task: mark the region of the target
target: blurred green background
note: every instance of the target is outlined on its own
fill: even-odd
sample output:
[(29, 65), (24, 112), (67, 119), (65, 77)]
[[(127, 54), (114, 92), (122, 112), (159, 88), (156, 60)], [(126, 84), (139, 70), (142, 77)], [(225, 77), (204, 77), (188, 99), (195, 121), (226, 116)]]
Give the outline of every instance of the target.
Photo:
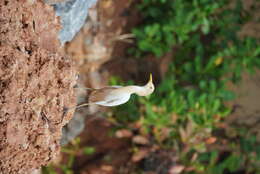
[[(133, 96), (127, 104), (113, 108), (107, 117), (115, 123), (112, 134), (124, 129), (140, 138), (136, 143), (130, 143), (131, 154), (141, 153), (144, 146), (150, 151), (134, 164), (130, 173), (137, 174), (147, 173), (149, 171), (160, 174), (176, 174), (180, 173), (189, 174), (260, 174), (260, 146), (256, 134), (249, 132), (247, 127), (234, 124), (228, 124), (224, 121), (232, 114), (235, 108), (227, 104), (237, 98), (236, 93), (229, 89), (229, 84), (240, 85), (243, 72), (252, 75), (260, 68), (260, 49), (258, 35), (241, 34), (241, 27), (246, 23), (253, 20), (259, 23), (259, 18), (255, 20), (255, 15), (260, 3), (256, 1), (250, 9), (246, 9), (241, 1), (237, 0), (141, 0), (135, 5), (142, 17), (142, 23), (136, 26), (132, 31), (135, 36), (135, 44), (128, 49), (128, 54), (138, 61), (148, 60), (147, 56), (153, 55), (158, 59), (164, 58), (167, 53), (174, 52), (166, 57), (169, 63), (164, 67), (165, 71), (156, 86), (155, 92), (150, 97), (141, 97)], [(65, 174), (75, 173), (72, 168), (76, 151), (82, 151), (86, 156), (95, 153), (95, 149), (91, 147), (77, 147), (81, 143), (77, 140), (62, 152), (69, 154), (69, 161), (60, 167)], [(153, 159), (154, 150), (149, 150), (156, 147), (156, 152), (167, 152), (171, 158), (159, 158), (159, 162), (150, 163), (150, 170), (148, 159)], [(118, 76), (112, 76), (110, 80), (110, 85), (122, 85), (133, 84), (133, 81), (125, 82)], [(55, 170), (51, 166), (44, 169), (44, 173), (54, 174)], [(161, 164), (162, 160), (166, 161), (165, 165)]]

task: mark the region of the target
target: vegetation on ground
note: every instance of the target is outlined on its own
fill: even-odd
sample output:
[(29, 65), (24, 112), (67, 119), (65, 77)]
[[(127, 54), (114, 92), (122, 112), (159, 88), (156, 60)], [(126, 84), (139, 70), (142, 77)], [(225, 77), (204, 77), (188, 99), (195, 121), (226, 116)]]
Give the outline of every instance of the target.
[[(225, 107), (225, 102), (235, 98), (235, 94), (226, 87), (229, 82), (238, 84), (241, 79), (241, 73), (245, 72), (254, 73), (255, 69), (260, 67), (260, 53), (259, 40), (249, 37), (239, 38), (237, 33), (243, 24), (251, 18), (250, 13), (244, 10), (241, 0), (233, 1), (232, 6), (228, 0), (215, 1), (207, 0), (194, 0), (190, 1), (176, 0), (143, 0), (138, 6), (144, 22), (132, 30), (136, 37), (136, 47), (130, 49), (130, 53), (134, 54), (137, 58), (144, 58), (151, 53), (160, 58), (174, 48), (174, 54), (167, 73), (153, 95), (147, 98), (137, 98), (126, 104), (115, 109), (114, 113), (118, 121), (126, 125), (133, 121), (137, 121), (141, 124), (140, 133), (147, 137), (162, 148), (171, 149), (176, 152), (178, 162), (187, 168), (183, 173), (190, 173), (219, 174), (240, 172), (249, 173), (260, 173), (260, 148), (255, 136), (247, 133), (244, 128), (234, 127), (236, 134), (235, 140), (230, 138), (223, 144), (225, 135), (213, 135), (221, 129), (220, 125), (231, 112), (232, 108)], [(224, 151), (210, 144), (216, 144), (227, 147)]]
[[(226, 87), (228, 83), (239, 84), (243, 72), (251, 73), (260, 68), (260, 48), (258, 39), (250, 37), (238, 37), (237, 33), (245, 23), (252, 18), (251, 13), (244, 9), (241, 0), (223, 0), (215, 1), (209, 0), (142, 0), (137, 6), (142, 16), (143, 23), (132, 30), (136, 38), (136, 46), (129, 49), (129, 53), (138, 59), (143, 59), (152, 54), (159, 59), (168, 52), (173, 51), (174, 55), (166, 73), (161, 82), (156, 87), (156, 91), (151, 96), (142, 98), (133, 96), (129, 102), (113, 109), (112, 117), (118, 126), (117, 130), (127, 129), (147, 139), (151, 148), (155, 145), (160, 149), (175, 153), (175, 162), (184, 168), (180, 172), (188, 174), (205, 174), (250, 173), (260, 173), (260, 146), (256, 139), (256, 136), (247, 132), (246, 128), (227, 125), (234, 131), (232, 136), (226, 134), (224, 120), (232, 113), (232, 108), (227, 107), (225, 103), (236, 98), (235, 94)], [(125, 84), (116, 77), (112, 77), (110, 81), (111, 85)], [(140, 146), (133, 144), (133, 154), (138, 153)], [(137, 166), (134, 173), (144, 173), (143, 169)]]

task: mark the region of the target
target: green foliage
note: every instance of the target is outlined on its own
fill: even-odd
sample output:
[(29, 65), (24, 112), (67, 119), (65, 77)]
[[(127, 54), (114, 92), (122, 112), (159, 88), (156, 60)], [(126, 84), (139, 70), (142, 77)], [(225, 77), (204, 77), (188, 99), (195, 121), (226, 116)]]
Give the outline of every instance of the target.
[(76, 172), (73, 170), (73, 166), (76, 160), (76, 156), (80, 154), (89, 155), (91, 155), (95, 153), (95, 149), (94, 147), (86, 146), (81, 147), (80, 144), (81, 141), (79, 137), (76, 137), (71, 143), (65, 147), (62, 147), (61, 152), (65, 155), (67, 160), (64, 162), (64, 160), (61, 164), (57, 165), (51, 164), (47, 166), (42, 168), (42, 170), (43, 174), (55, 174), (59, 173), (55, 171), (61, 171), (65, 174), (73, 174)]
[(144, 19), (143, 18), (144, 23), (138, 27), (133, 30), (133, 32), (137, 38), (137, 46), (140, 51), (147, 52), (151, 52), (158, 56), (162, 56), (165, 52), (169, 51), (174, 44), (181, 44), (189, 39), (190, 39), (190, 33), (201, 31), (204, 34), (208, 34), (211, 29), (215, 25), (213, 20), (216, 16), (217, 10), (225, 5), (226, 0), (215, 1), (209, 0), (191, 0), (193, 1), (185, 0), (143, 0), (141, 4), (138, 5), (138, 7)]
[(83, 153), (86, 155), (91, 155), (95, 153), (95, 148), (91, 147), (84, 147), (83, 149)]
[[(256, 141), (256, 137), (251, 135), (248, 138), (244, 135), (240, 134), (240, 142), (236, 142), (231, 145), (233, 150), (230, 149), (230, 150), (226, 155), (222, 154), (217, 149), (213, 151), (201, 153), (199, 157), (196, 161), (192, 162), (187, 162), (192, 166), (196, 167), (196, 172), (192, 172), (189, 174), (199, 172), (201, 172), (213, 174), (222, 174), (228, 171), (229, 172), (233, 172), (240, 171), (244, 170), (248, 172), (256, 172), (254, 173), (260, 172), (259, 164), (260, 162), (259, 156), (260, 157), (259, 151), (260, 145)], [(218, 159), (222, 156), (226, 156), (226, 157), (222, 159)]]
[[(135, 53), (136, 56), (140, 56), (146, 53), (152, 53), (159, 57), (163, 55), (166, 52), (170, 51), (173, 45), (182, 45), (184, 42), (189, 40), (196, 35), (209, 35), (212, 33), (218, 33), (221, 35), (225, 35), (232, 39), (236, 39), (235, 33), (239, 28), (238, 23), (242, 23), (249, 17), (247, 16), (241, 17), (243, 12), (240, 1), (237, 1), (236, 7), (232, 9), (226, 8), (227, 4), (231, 2), (227, 0), (221, 0), (217, 1), (207, 0), (143, 0), (138, 6), (138, 8), (143, 17), (143, 23), (139, 26), (132, 30), (137, 39), (137, 49), (132, 49), (131, 52)], [(222, 38), (212, 38), (217, 39), (221, 42)], [(225, 46), (226, 42), (221, 44)]]
[(45, 167), (42, 168), (42, 173), (45, 174), (57, 174), (54, 168), (50, 165), (51, 166)]
[[(219, 144), (226, 147), (225, 152), (219, 148), (209, 148), (208, 140), (214, 138), (213, 132), (219, 129), (218, 124), (230, 114), (231, 109), (227, 107), (225, 102), (235, 99), (235, 94), (227, 89), (227, 83), (238, 83), (241, 79), (241, 74), (246, 71), (252, 74), (256, 68), (260, 68), (260, 52), (259, 41), (255, 38), (237, 38), (237, 33), (243, 23), (250, 19), (250, 15), (243, 8), (240, 0), (235, 0), (231, 6), (229, 0), (142, 0), (137, 6), (143, 18), (143, 23), (132, 30), (136, 37), (136, 46), (130, 50), (135, 56), (144, 58), (148, 54), (153, 54), (159, 58), (168, 52), (173, 50), (174, 55), (165, 76), (152, 95), (148, 97), (142, 97), (132, 96), (129, 102), (113, 109), (113, 114), (120, 128), (131, 127), (129, 123), (138, 123), (139, 127), (134, 127), (135, 131), (145, 135), (161, 148), (172, 149), (179, 158), (178, 162), (190, 169), (182, 173), (195, 174), (217, 174), (234, 173), (242, 170), (246, 173), (260, 173), (260, 146), (256, 139), (255, 135), (250, 135), (240, 127), (235, 129), (236, 136), (235, 140), (225, 139), (226, 144), (222, 144), (222, 137), (216, 137)], [(70, 173), (76, 152), (80, 151), (86, 155), (90, 155), (96, 151), (91, 147), (80, 148), (76, 145), (73, 150), (64, 148), (63, 152), (69, 155), (68, 163), (60, 168), (65, 172)], [(123, 83), (117, 76), (110, 79), (110, 85), (130, 85), (134, 82)], [(50, 174), (55, 174), (55, 170), (51, 166), (43, 170)]]
[(238, 170), (241, 169), (241, 156), (234, 154), (229, 155), (227, 158), (220, 162), (218, 161), (217, 160), (218, 155), (219, 155), (217, 151), (212, 151), (214, 152), (209, 152), (202, 154), (201, 155), (199, 159), (198, 158), (199, 162), (209, 163), (207, 162), (210, 161), (210, 163), (206, 165), (204, 165), (208, 167), (204, 167), (203, 171), (206, 173), (217, 174), (221, 174), (225, 171), (233, 172)]
[[(221, 160), (223, 154), (219, 151), (207, 151), (206, 139), (211, 138), (213, 131), (217, 129), (217, 124), (223, 120), (223, 118), (229, 115), (230, 109), (225, 106), (225, 102), (235, 98), (235, 94), (227, 89), (227, 82), (239, 82), (241, 79), (241, 74), (245, 71), (253, 73), (255, 69), (260, 67), (260, 53), (259, 40), (252, 38), (238, 38), (236, 33), (244, 22), (249, 18), (243, 10), (240, 0), (236, 3), (233, 8), (227, 8), (229, 1), (225, 0), (215, 1), (207, 0), (144, 0), (137, 6), (143, 16), (143, 23), (132, 31), (136, 36), (136, 47), (131, 50), (136, 56), (142, 56), (151, 53), (159, 57), (163, 55), (174, 48), (174, 55), (168, 71), (161, 83), (157, 86), (154, 94), (147, 98), (135, 98), (128, 103), (115, 109), (115, 114), (118, 121), (122, 123), (133, 122), (139, 119), (144, 130), (153, 137), (155, 142), (162, 148), (172, 148), (174, 147), (180, 157), (180, 162), (193, 169), (190, 173), (219, 174), (223, 174), (227, 172), (234, 172), (243, 169), (249, 172), (259, 172), (257, 165), (259, 162), (259, 147), (254, 140), (239, 136), (241, 142), (230, 143), (231, 148), (227, 156)], [(160, 138), (165, 128), (170, 131), (168, 137), (163, 139)], [(190, 161), (190, 153), (198, 155), (197, 160)], [(114, 81), (115, 85), (119, 81)]]

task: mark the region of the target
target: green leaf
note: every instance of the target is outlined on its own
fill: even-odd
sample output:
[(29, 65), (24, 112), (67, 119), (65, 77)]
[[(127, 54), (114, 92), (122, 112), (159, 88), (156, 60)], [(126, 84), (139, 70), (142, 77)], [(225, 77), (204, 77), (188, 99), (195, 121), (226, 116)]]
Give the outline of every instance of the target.
[(220, 93), (220, 95), (223, 99), (229, 101), (227, 100), (231, 100), (235, 99), (235, 95), (234, 92), (225, 90), (221, 90)]
[(222, 165), (229, 169), (230, 172), (233, 172), (239, 169), (241, 165), (241, 157), (237, 155), (233, 154), (227, 158), (224, 162), (224, 165)]
[(85, 146), (83, 149), (83, 153), (86, 155), (91, 155), (95, 153), (95, 148), (93, 147), (89, 147)]
[(208, 34), (210, 30), (210, 26), (209, 21), (205, 18), (203, 18), (202, 29), (203, 34)]
[(221, 105), (221, 103), (219, 99), (216, 99), (213, 104), (212, 110), (215, 112), (217, 112), (219, 109)]

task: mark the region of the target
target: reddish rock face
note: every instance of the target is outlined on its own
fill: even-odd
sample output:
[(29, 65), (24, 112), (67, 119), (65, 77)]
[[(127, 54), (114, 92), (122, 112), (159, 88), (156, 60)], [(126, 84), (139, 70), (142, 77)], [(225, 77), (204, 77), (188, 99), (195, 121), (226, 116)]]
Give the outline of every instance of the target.
[(57, 3), (69, 1), (70, 0), (44, 0), (45, 3), (50, 4), (56, 4)]
[(60, 54), (59, 51), (60, 44), (57, 38), (60, 27), (59, 20), (55, 17), (53, 9), (49, 6), (40, 1), (32, 0), (21, 0), (17, 1), (11, 0), (1, 0), (0, 3), (0, 173), (6, 174), (9, 173), (22, 174), (29, 173), (34, 169), (46, 164), (53, 159), (59, 153), (61, 133), (62, 127), (71, 119), (73, 111), (63, 114), (64, 108), (75, 106), (75, 98), (73, 88), (76, 82), (76, 75), (70, 59)]

